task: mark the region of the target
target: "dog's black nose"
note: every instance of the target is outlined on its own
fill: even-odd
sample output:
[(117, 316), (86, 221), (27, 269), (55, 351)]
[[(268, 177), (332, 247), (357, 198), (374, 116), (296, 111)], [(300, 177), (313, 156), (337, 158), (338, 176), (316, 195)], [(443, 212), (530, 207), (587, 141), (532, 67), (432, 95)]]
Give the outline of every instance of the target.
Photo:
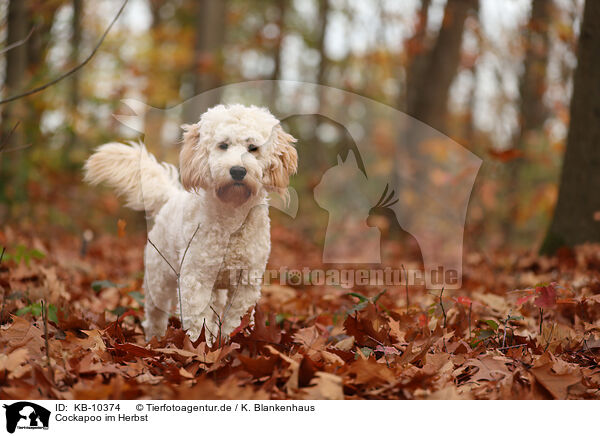
[(230, 170), (230, 174), (234, 180), (239, 181), (240, 181), (244, 178), (247, 173), (247, 171), (244, 167), (240, 166), (232, 166)]

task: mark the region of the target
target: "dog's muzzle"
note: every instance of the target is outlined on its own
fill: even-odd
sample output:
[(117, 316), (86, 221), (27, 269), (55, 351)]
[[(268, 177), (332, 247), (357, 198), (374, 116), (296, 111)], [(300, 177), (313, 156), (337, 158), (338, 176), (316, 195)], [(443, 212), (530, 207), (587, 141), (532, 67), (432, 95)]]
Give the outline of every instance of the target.
[(248, 200), (253, 193), (253, 191), (247, 184), (242, 182), (234, 181), (218, 188), (216, 192), (219, 199), (224, 202), (234, 204), (242, 204)]

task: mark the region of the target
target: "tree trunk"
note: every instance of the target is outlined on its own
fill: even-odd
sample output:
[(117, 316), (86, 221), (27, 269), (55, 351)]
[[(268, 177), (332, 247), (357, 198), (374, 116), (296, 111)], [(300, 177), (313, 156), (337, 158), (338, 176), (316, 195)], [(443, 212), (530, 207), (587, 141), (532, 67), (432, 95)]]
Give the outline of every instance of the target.
[(600, 223), (598, 217), (600, 209), (600, 55), (600, 2), (593, 0), (586, 0), (578, 47), (578, 61), (574, 76), (573, 89), (570, 111), (570, 123), (566, 150), (563, 163), (558, 199), (553, 218), (541, 250), (542, 254), (552, 254), (562, 246), (572, 246), (586, 242), (600, 242)]
[[(14, 201), (24, 201), (26, 197), (27, 162), (22, 151), (10, 151), (11, 149), (24, 145), (23, 125), (26, 124), (28, 109), (23, 98), (2, 106), (2, 150), (0, 154), (0, 184), (2, 188), (0, 192), (0, 219), (4, 219), (10, 211), (6, 206)], [(8, 96), (17, 93), (23, 89), (26, 83), (27, 69), (27, 42), (9, 50), (6, 54), (4, 95)], [(29, 22), (27, 14), (27, 2), (20, 0), (10, 0), (7, 13), (7, 35), (5, 45), (7, 46), (22, 40), (26, 37), (29, 30)], [(17, 122), (22, 123), (11, 133)]]
[(448, 0), (444, 13), (444, 18), (435, 43), (428, 56), (422, 79), (414, 91), (418, 93), (414, 98), (414, 109), (409, 114), (438, 130), (445, 131), (445, 122), (447, 110), (447, 103), (450, 87), (456, 74), (460, 62), (461, 54), (462, 38), (466, 19), (470, 11), (478, 7), (478, 0)]
[[(151, 37), (154, 42), (152, 52), (150, 55), (149, 66), (147, 73), (148, 84), (145, 90), (146, 100), (147, 105), (163, 109), (167, 102), (162, 98), (157, 98), (152, 85), (164, 79), (162, 77), (163, 72), (160, 63), (161, 58), (160, 43), (160, 28), (161, 24), (160, 9), (163, 3), (161, 0), (151, 0), (149, 2), (152, 18), (150, 29)], [(144, 142), (147, 148), (157, 155), (160, 159), (164, 159), (164, 153), (162, 147), (162, 134), (164, 123), (164, 115), (162, 111), (148, 110), (144, 116)]]
[(517, 142), (519, 146), (523, 146), (523, 140), (528, 132), (541, 128), (545, 122), (548, 112), (542, 100), (546, 89), (546, 69), (549, 46), (549, 38), (548, 29), (551, 3), (546, 0), (533, 0), (531, 16), (528, 25), (528, 32), (525, 44), (524, 72), (520, 82), (520, 128), (519, 137)]
[[(22, 90), (25, 80), (27, 65), (27, 42), (10, 50), (6, 54), (5, 81), (4, 85), (5, 89), (5, 96), (9, 96)], [(28, 31), (27, 3), (21, 0), (10, 0), (8, 7), (8, 20), (6, 46), (10, 45), (26, 38)], [(7, 134), (12, 128), (14, 123), (20, 118), (24, 117), (25, 106), (22, 100), (18, 100), (12, 104), (4, 105), (3, 109), (2, 124), (2, 133)], [(5, 144), (5, 148), (11, 145), (21, 143), (18, 139), (21, 135), (18, 128), (12, 135), (8, 143)]]
[[(223, 71), (222, 50), (225, 39), (227, 0), (201, 0), (196, 2), (196, 29), (194, 51), (194, 59), (192, 81), (194, 96), (221, 86), (223, 82)], [(220, 93), (214, 93), (208, 101), (209, 107), (218, 104), (220, 100)], [(186, 119), (196, 119), (201, 115), (197, 113)]]
[[(285, 32), (284, 33), (285, 23), (285, 17), (288, 6), (289, 0), (281, 0), (277, 2), (278, 15), (277, 26), (278, 24), (279, 33), (277, 37), (273, 51), (274, 69), (270, 79), (275, 81), (281, 79), (282, 44)], [(272, 83), (270, 90), (269, 102), (271, 106), (274, 106), (278, 97), (278, 87), (277, 83)]]
[[(319, 0), (319, 28), (317, 38), (317, 48), (319, 55), (319, 63), (316, 78), (316, 83), (320, 85), (326, 85), (326, 74), (329, 68), (329, 61), (325, 52), (325, 40), (328, 24), (328, 19), (330, 8), (329, 0)], [(323, 103), (323, 89), (320, 89), (319, 96), (319, 108)]]
[[(69, 154), (76, 141), (76, 127), (78, 115), (79, 89), (79, 74), (73, 74), (69, 79), (69, 112), (71, 128), (69, 132), (68, 143), (64, 150), (66, 160), (70, 159)], [(82, 32), (81, 26), (82, 6), (82, 0), (72, 0), (73, 13), (71, 23), (71, 44), (70, 61), (72, 66), (79, 64), (79, 50), (81, 42)]]
[[(523, 42), (525, 47), (524, 70), (520, 80), (520, 95), (519, 130), (515, 138), (514, 145), (515, 149), (525, 152), (537, 132), (541, 130), (546, 119), (548, 111), (543, 101), (543, 97), (546, 90), (546, 70), (549, 47), (549, 36), (548, 29), (551, 3), (546, 0), (533, 0), (531, 15), (527, 27), (527, 35)], [(505, 230), (507, 242), (511, 236), (518, 237), (519, 200), (523, 189), (522, 176), (524, 162), (520, 157), (507, 164), (507, 195), (509, 199), (509, 210)]]
[[(192, 77), (191, 81), (193, 92), (193, 97), (221, 86), (223, 77), (223, 57), (221, 53), (225, 39), (227, 0), (200, 0), (194, 1), (195, 27), (194, 55), (191, 73)], [(189, 122), (196, 122), (201, 114), (203, 108), (195, 104), (185, 106), (184, 121)], [(202, 103), (210, 107), (220, 103), (221, 92), (214, 92), (202, 98)]]
[(417, 21), (414, 34), (406, 43), (406, 49), (409, 59), (409, 63), (406, 69), (405, 93), (400, 98), (405, 100), (399, 106), (404, 108), (409, 115), (415, 113), (420, 93), (424, 86), (423, 82), (425, 69), (428, 57), (427, 37), (427, 26), (429, 11), (431, 0), (422, 0), (420, 12), (418, 12)]

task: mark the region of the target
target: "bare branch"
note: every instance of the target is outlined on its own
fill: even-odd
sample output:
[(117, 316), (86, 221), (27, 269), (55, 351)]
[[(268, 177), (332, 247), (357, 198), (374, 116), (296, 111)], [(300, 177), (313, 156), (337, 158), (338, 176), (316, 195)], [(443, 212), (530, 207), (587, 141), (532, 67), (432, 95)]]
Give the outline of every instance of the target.
[(107, 28), (90, 54), (85, 60), (75, 67), (69, 70), (58, 77), (45, 84), (20, 94), (15, 95), (0, 101), (0, 104), (4, 104), (40, 92), (57, 83), (69, 76), (75, 73), (88, 63), (93, 57), (104, 41), (108, 33), (121, 14), (129, 0), (124, 0), (123, 4), (116, 15)]
[(405, 268), (403, 264), (401, 264), (402, 269), (404, 273), (405, 278), (405, 282), (406, 304), (406, 309), (408, 315), (409, 309), (409, 297), (408, 278), (407, 273)]
[(177, 281), (177, 288), (179, 304), (180, 319), (182, 328), (185, 330), (184, 326), (183, 315), (180, 280), (183, 264), (188, 251), (192, 241), (195, 237), (199, 229), (200, 224), (199, 222), (194, 232), (187, 245), (182, 257), (179, 267), (179, 271), (176, 270), (166, 258), (154, 243), (148, 237), (148, 241), (172, 270), (175, 273)]
[(182, 267), (186, 256), (192, 241), (195, 237), (199, 229), (200, 224), (199, 222), (192, 236), (188, 242), (180, 263), (179, 270), (179, 274), (181, 273)]
[(18, 47), (26, 43), (33, 33), (36, 27), (37, 26), (32, 26), (32, 27), (28, 35), (24, 38), (9, 45), (2, 49), (0, 49), (0, 55), (2, 55), (14, 48)]
[(168, 265), (176, 275), (178, 278), (179, 276), (179, 274), (171, 264), (165, 257), (155, 244), (148, 238), (148, 242), (149, 242)]
[(13, 127), (9, 132), (2, 140), (0, 143), (0, 152), (1, 154), (5, 147), (7, 145), (10, 138), (20, 123), (20, 121), (17, 121)]
[(444, 323), (443, 328), (445, 329), (447, 325), (447, 318), (445, 309), (443, 305), (442, 297), (444, 290), (443, 286), (442, 288), (439, 297), (439, 303), (442, 310), (444, 321)]
[(51, 379), (54, 383), (54, 376), (53, 369), (51, 365), (49, 348), (48, 327), (48, 307), (46, 301), (42, 299), (41, 303), (44, 334), (44, 338), (46, 355), (48, 370)]

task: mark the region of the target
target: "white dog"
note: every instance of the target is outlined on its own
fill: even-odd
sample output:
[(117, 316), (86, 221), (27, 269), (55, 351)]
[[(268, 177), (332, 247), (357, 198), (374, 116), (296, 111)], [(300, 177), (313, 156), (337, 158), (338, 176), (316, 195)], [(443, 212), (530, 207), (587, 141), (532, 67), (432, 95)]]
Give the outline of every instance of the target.
[[(181, 185), (175, 166), (158, 162), (142, 145), (111, 143), (100, 146), (85, 164), (85, 180), (93, 185), (104, 182), (125, 198), (127, 206), (136, 210), (144, 210), (155, 219), (145, 250), (145, 320), (143, 324), (147, 340), (164, 335), (170, 313), (176, 305), (181, 309), (183, 325), (192, 340), (197, 339), (205, 325), (209, 343), (220, 336), (227, 337), (240, 323), (240, 319), (260, 298), (261, 281), (270, 251), (270, 223), (268, 213), (268, 192), (286, 193), (289, 177), (297, 168), (297, 152), (293, 145), (296, 139), (284, 132), (278, 120), (265, 108), (235, 104), (215, 106), (204, 113), (197, 124), (183, 126), (183, 145), (180, 155)], [(257, 280), (227, 280), (240, 271), (247, 272)], [(178, 281), (182, 301), (178, 302)]]

